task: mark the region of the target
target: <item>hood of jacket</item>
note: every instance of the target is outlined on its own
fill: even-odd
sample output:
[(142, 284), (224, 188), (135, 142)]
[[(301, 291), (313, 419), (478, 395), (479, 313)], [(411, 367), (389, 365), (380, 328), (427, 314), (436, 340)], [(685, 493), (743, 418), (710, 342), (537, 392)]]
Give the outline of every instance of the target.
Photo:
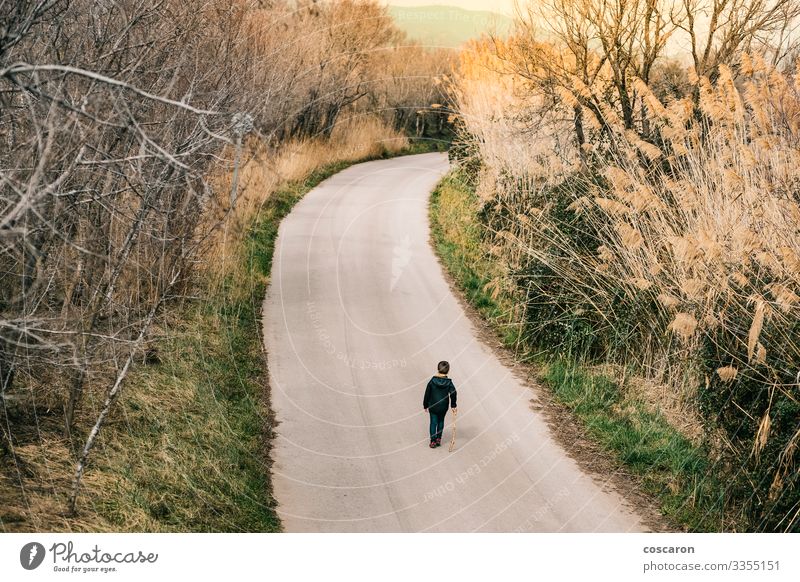
[(444, 376), (438, 376), (438, 375), (431, 378), (431, 381), (435, 386), (443, 388), (447, 387), (452, 384), (452, 380), (448, 377)]

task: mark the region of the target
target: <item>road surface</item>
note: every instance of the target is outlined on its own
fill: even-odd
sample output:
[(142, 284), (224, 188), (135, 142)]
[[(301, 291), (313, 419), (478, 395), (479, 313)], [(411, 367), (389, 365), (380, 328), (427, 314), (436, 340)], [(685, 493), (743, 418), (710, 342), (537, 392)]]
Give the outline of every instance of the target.
[[(434, 153), (356, 164), (329, 179), (308, 194), (281, 224), (264, 312), (272, 400), (278, 423), (273, 452), (273, 489), (285, 530), (319, 532), (540, 531), (544, 532), (645, 531), (645, 526), (629, 505), (599, 477), (585, 474), (554, 440), (544, 418), (529, 407), (533, 392), (517, 380), (478, 338), (463, 309), (452, 294), (429, 243), (427, 210), (429, 193), (448, 167), (446, 155)], [(448, 359), (459, 398), (456, 450), (428, 448), (428, 415), (422, 411), (423, 390), (438, 361)], [(448, 414), (443, 441), (450, 442), (452, 414)]]

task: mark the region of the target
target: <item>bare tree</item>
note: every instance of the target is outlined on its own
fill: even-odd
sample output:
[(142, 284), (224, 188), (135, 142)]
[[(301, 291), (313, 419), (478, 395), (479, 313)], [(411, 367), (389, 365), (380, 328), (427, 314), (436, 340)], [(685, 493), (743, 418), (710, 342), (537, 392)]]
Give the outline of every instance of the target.
[(253, 129), (269, 149), (292, 137), (329, 135), (343, 112), (356, 113), (381, 102), (389, 120), (407, 96), (394, 97), (384, 81), (387, 57), (402, 38), (383, 6), (372, 0), (335, 0), (297, 4), (282, 0), (266, 3), (255, 0), (119, 0), (111, 3), (88, 0), (0, 0), (0, 415), (0, 454), (21, 430), (26, 417), (9, 409), (11, 401), (63, 411), (62, 426), (77, 458), (70, 508), (76, 510), (80, 485), (95, 442), (125, 386), (125, 378), (164, 307), (173, 305), (193, 287), (193, 267), (203, 258), (200, 251), (229, 214), (205, 177), (237, 163), (246, 133)]
[(800, 12), (800, 4), (795, 0), (681, 0), (678, 11), (673, 15), (673, 23), (688, 35), (692, 61), (697, 75), (715, 78), (719, 65), (734, 63), (741, 52), (749, 52), (756, 49), (769, 51), (775, 64), (779, 63), (785, 56), (793, 51), (797, 40), (795, 33)]
[(588, 111), (595, 119), (594, 125), (598, 125), (606, 133), (612, 124), (608, 106), (621, 118), (626, 129), (636, 129), (646, 136), (649, 132), (644, 115), (637, 115), (638, 96), (633, 85), (636, 79), (649, 80), (655, 64), (662, 55), (675, 26), (669, 13), (670, 3), (663, 0), (606, 0), (599, 2), (584, 0), (549, 0), (540, 4), (518, 7), (517, 39), (508, 47), (498, 42), (498, 55), (512, 67), (513, 72), (532, 82), (536, 93), (550, 94), (552, 104), (560, 103), (563, 90), (571, 94), (573, 123), (577, 145), (583, 156), (583, 147), (587, 140), (584, 115)]

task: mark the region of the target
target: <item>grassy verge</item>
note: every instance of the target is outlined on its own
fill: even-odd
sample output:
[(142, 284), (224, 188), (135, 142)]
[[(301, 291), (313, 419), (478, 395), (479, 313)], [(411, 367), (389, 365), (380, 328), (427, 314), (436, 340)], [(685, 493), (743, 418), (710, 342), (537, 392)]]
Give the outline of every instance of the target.
[(469, 303), (477, 309), (484, 318), (497, 324), (495, 328), (501, 335), (505, 345), (512, 346), (518, 341), (519, 326), (502, 325), (513, 311), (513, 299), (499, 292), (494, 284), (503, 274), (496, 261), (489, 260), (482, 237), (483, 228), (478, 221), (479, 202), (475, 193), (466, 186), (458, 171), (454, 170), (444, 177), (432, 194), (430, 204), (430, 221), (433, 244), (438, 255)]
[(690, 531), (717, 531), (720, 527), (719, 517), (724, 503), (724, 485), (715, 475), (709, 474), (711, 464), (703, 448), (694, 444), (668, 423), (662, 415), (649, 409), (643, 402), (627, 397), (614, 380), (578, 362), (555, 358), (542, 366), (542, 377), (560, 401), (572, 410), (591, 436), (641, 479), (644, 489), (658, 499), (662, 513)]
[[(269, 405), (266, 362), (262, 347), (260, 312), (269, 276), (279, 223), (305, 194), (328, 177), (363, 159), (333, 163), (315, 170), (303, 180), (286, 183), (267, 198), (254, 219), (237, 264), (233, 264), (221, 283), (201, 285), (196, 294), (203, 299), (188, 301), (168, 314), (168, 323), (153, 351), (156, 362), (135, 367), (126, 382), (131, 388), (121, 400), (113, 422), (104, 431), (103, 445), (88, 476), (82, 515), (71, 527), (86, 530), (209, 532), (218, 531), (280, 531), (280, 525), (271, 495), (269, 448), (271, 440), (272, 415)], [(438, 150), (428, 142), (416, 142), (400, 155)]]
[(445, 152), (450, 148), (450, 143), (444, 140), (429, 138), (409, 138), (409, 146), (403, 151), (403, 155), (410, 155), (437, 152)]
[[(540, 380), (552, 390), (557, 400), (570, 409), (589, 435), (641, 480), (642, 486), (658, 500), (662, 513), (691, 531), (714, 531), (720, 528), (724, 486), (715, 475), (709, 475), (709, 462), (704, 449), (688, 440), (659, 413), (627, 394), (615, 381), (577, 360), (551, 354), (537, 357), (535, 362)], [(469, 302), (489, 321), (507, 347), (520, 348), (521, 325), (507, 325), (514, 298), (498, 291), (493, 283), (501, 274), (497, 261), (490, 260), (478, 218), (479, 203), (475, 194), (455, 169), (441, 181), (432, 196), (430, 210), (433, 242), (441, 261)]]

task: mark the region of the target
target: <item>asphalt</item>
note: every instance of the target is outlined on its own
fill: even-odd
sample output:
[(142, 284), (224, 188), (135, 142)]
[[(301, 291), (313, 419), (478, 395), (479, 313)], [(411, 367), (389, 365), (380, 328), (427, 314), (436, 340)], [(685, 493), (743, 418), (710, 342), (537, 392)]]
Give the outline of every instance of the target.
[[(545, 419), (530, 406), (535, 393), (518, 380), (481, 341), (448, 285), (429, 242), (428, 201), (430, 192), (448, 168), (447, 155), (434, 153), (369, 162), (353, 166), (327, 180), (303, 198), (281, 224), (264, 311), (264, 327), (272, 401), (278, 423), (273, 451), (273, 483), (280, 519), (288, 532), (469, 532), (473, 531), (606, 532), (647, 531), (632, 507), (599, 475), (587, 475), (554, 440)], [(442, 448), (428, 448), (428, 417), (421, 407), (424, 387), (442, 359), (449, 360), (459, 399), (456, 448), (448, 452), (453, 416), (448, 414)]]

